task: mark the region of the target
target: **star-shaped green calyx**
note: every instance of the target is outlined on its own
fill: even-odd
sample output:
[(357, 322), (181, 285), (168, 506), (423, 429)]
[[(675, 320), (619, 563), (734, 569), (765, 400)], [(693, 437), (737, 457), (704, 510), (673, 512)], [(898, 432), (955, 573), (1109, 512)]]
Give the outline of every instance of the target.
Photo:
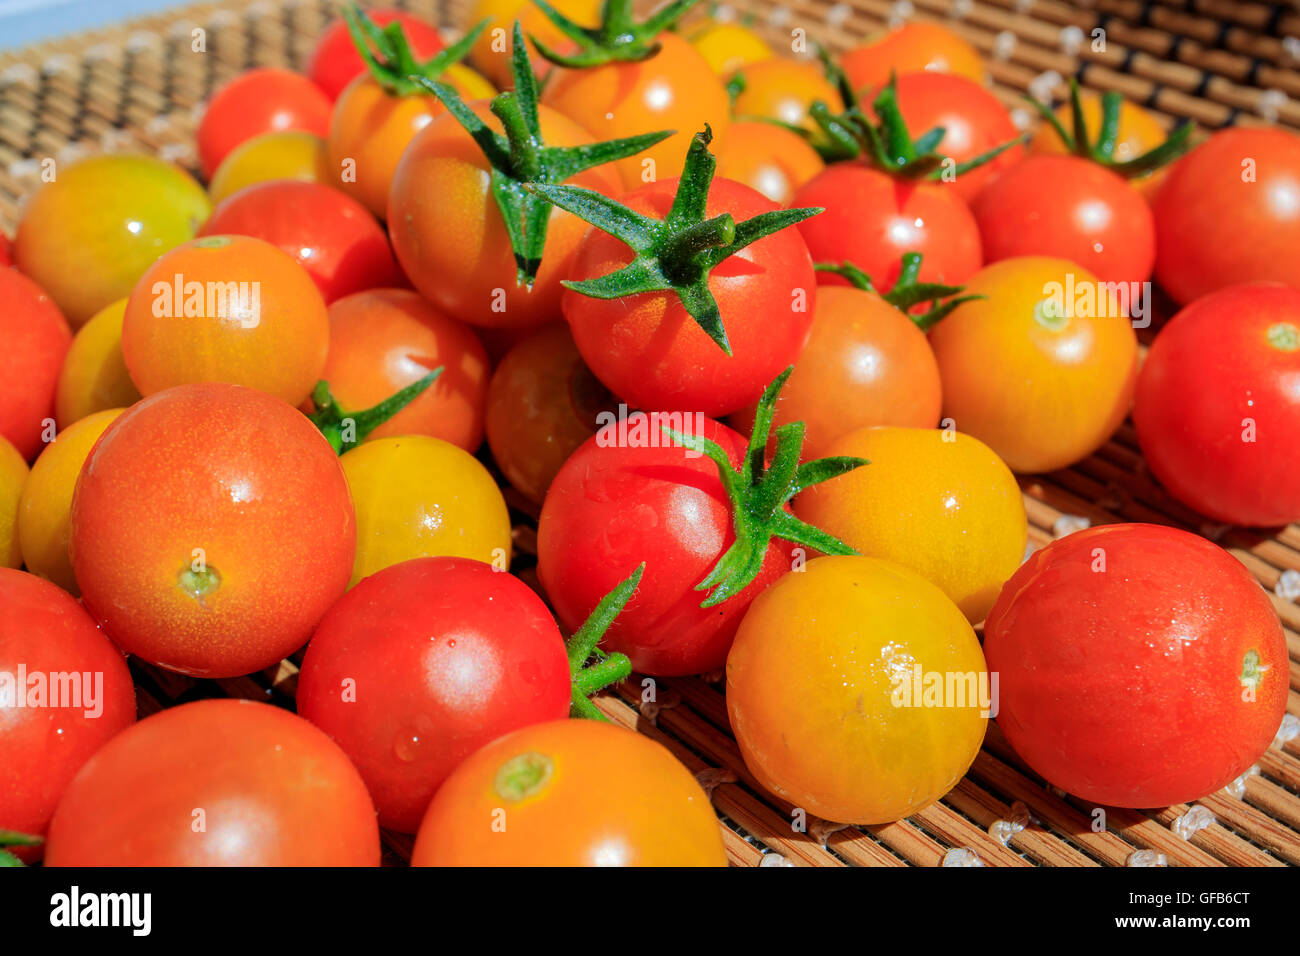
[(699, 0), (673, 0), (639, 23), (633, 17), (633, 0), (603, 0), (600, 24), (593, 28), (584, 27), (571, 20), (545, 0), (533, 0), (555, 27), (576, 45), (573, 53), (562, 53), (542, 43), (533, 34), (529, 37), (540, 54), (551, 62), (570, 68), (587, 68), (614, 62), (632, 62), (646, 59), (659, 52), (658, 36), (677, 22)]
[[(816, 263), (816, 271), (839, 275), (858, 289), (879, 294), (885, 301), (899, 309), (924, 332), (951, 313), (956, 307), (965, 302), (986, 297), (978, 294), (960, 295), (965, 287), (933, 283), (917, 282), (923, 254), (908, 251), (901, 258), (900, 275), (889, 293), (881, 295), (876, 289), (870, 276), (853, 263)], [(918, 304), (930, 302), (930, 308), (923, 312), (912, 312)]]
[(423, 63), (416, 60), (399, 20), (380, 27), (354, 3), (344, 9), (344, 17), (353, 42), (373, 78), (389, 93), (396, 96), (424, 95), (427, 91), (417, 80), (436, 81), (448, 67), (462, 60), (489, 23), (491, 18), (485, 18), (460, 39)]

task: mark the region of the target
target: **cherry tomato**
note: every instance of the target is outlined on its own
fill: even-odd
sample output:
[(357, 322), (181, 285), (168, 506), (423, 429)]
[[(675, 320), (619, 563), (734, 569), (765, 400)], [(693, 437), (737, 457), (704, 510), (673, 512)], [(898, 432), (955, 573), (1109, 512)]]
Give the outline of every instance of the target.
[(1282, 128), (1232, 128), (1220, 131), (1172, 166), (1154, 201), (1157, 257), (1155, 274), (1161, 286), (1182, 305), (1225, 286), (1256, 281), (1276, 281), (1300, 288), (1300, 137)]
[(328, 350), (329, 323), (325, 304), (311, 277), (291, 255), (258, 238), (220, 235), (202, 237), (166, 253), (146, 271), (127, 302), (122, 339), (123, 355), (133, 383), (146, 396), (176, 385), (217, 380), (260, 389), (295, 405), (305, 400), (322, 374)]
[(493, 564), (503, 572), (509, 565), (511, 549), (511, 525), (507, 505), (489, 471), (477, 460), (458, 446), (436, 438), (418, 435), (386, 438), (367, 442), (348, 451), (341, 460), (356, 511), (357, 539), (351, 585), (386, 567), (418, 557), (435, 556), (463, 557)]
[[(516, 261), (508, 233), (491, 190), (490, 167), (479, 146), (453, 116), (441, 116), (413, 139), (394, 175), (388, 209), (389, 230), (399, 262), (418, 290), (430, 301), (456, 319), (483, 327), (529, 327), (560, 319), (561, 280), (569, 277), (576, 249), (587, 230), (587, 224), (569, 212), (552, 207), (540, 269), (531, 288), (516, 284)], [(587, 145), (592, 140), (577, 124), (543, 105), (538, 112), (542, 140), (551, 147)], [(611, 195), (621, 192), (614, 163), (581, 172), (566, 182)], [(471, 105), (477, 115), (499, 133), (501, 125), (484, 100)]]
[(480, 747), (519, 727), (568, 716), (572, 684), (564, 641), (545, 604), (519, 579), (476, 560), (444, 557), (416, 559), (388, 567), (365, 579), (334, 606), (318, 626), (304, 658), (297, 691), (298, 713), (331, 735), (357, 766), (374, 800), (382, 827), (414, 834), (435, 791), (454, 768)]
[[(593, 299), (571, 289), (564, 294), (563, 309), (582, 357), (600, 381), (635, 408), (699, 410), (707, 415), (727, 415), (758, 399), (767, 384), (796, 359), (808, 338), (816, 296), (816, 278), (807, 249), (797, 230), (788, 227), (749, 244), (713, 269), (709, 277), (709, 290), (717, 301), (732, 352), (729, 357), (695, 321), (674, 292), (644, 293), (615, 300)], [(634, 254), (621, 240), (593, 228), (580, 247), (569, 278), (579, 280), (607, 275), (631, 263)], [(776, 208), (766, 198), (740, 184), (715, 177), (709, 190), (706, 217), (730, 213), (738, 223)], [(678, 179), (656, 181), (622, 198), (635, 212), (663, 219), (672, 207)]]
[(46, 866), (377, 866), (380, 861), (380, 841), (374, 810), (361, 778), (341, 750), (309, 722), (272, 705), (243, 700), (211, 699), (187, 703), (152, 715), (109, 741), (69, 784), (50, 825)]
[(613, 398), (583, 363), (567, 327), (561, 324), (541, 328), (508, 351), (493, 373), (487, 394), (486, 431), (493, 458), (511, 485), (531, 500), (540, 503), (563, 462), (597, 429), (597, 416), (612, 405)]
[(816, 125), (809, 119), (809, 109), (816, 102), (824, 102), (833, 112), (841, 108), (841, 100), (837, 90), (826, 78), (816, 62), (799, 61), (783, 58), (769, 58), (741, 67), (736, 75), (743, 83), (742, 90), (733, 102), (733, 110), (737, 116), (754, 119), (779, 121), (786, 124), (814, 129)]
[(229, 153), (211, 177), (208, 190), (213, 203), (219, 203), (248, 186), (275, 180), (290, 180), (333, 184), (338, 180), (329, 162), (325, 139), (314, 134), (293, 130), (261, 134), (246, 141)]
[(23, 487), (29, 474), (27, 463), (7, 439), (0, 437), (0, 568), (19, 568), (23, 563), (19, 543), (17, 527), (20, 501)]
[(786, 206), (790, 205), (797, 189), (825, 169), (825, 164), (814, 148), (798, 134), (770, 123), (744, 120), (731, 123), (725, 147), (718, 153), (716, 176), (732, 180), (753, 188), (777, 205)]
[[(135, 687), (122, 656), (75, 600), (54, 585), (31, 574), (0, 567), (0, 671), (13, 681), (0, 698), (0, 804), (0, 829), (43, 836), (62, 794), (84, 763), (112, 737), (136, 721)], [(29, 860), (40, 852), (18, 851)]]
[(775, 55), (767, 43), (750, 28), (739, 23), (706, 20), (686, 33), (686, 37), (718, 76), (726, 78), (748, 64), (768, 59)]
[(251, 236), (273, 244), (298, 261), (316, 284), (327, 304), (354, 292), (399, 284), (403, 281), (384, 232), (364, 206), (339, 191), (319, 183), (284, 181), (273, 181), (246, 187), (220, 203), (198, 235), (202, 236), (227, 235)]
[[(969, 209), (949, 184), (938, 182), (916, 182), (896, 179), (886, 173), (857, 162), (835, 163), (797, 190), (791, 204), (796, 207), (821, 206), (827, 211), (800, 223), (798, 228), (817, 262), (851, 262), (869, 274), (879, 290), (887, 293), (899, 276), (901, 255), (915, 251), (923, 256), (919, 281), (961, 285), (978, 270), (982, 261), (979, 229)], [(823, 280), (828, 284), (842, 284), (844, 280), (832, 275)]]
[[(306, 73), (331, 101), (336, 100), (349, 83), (366, 71), (366, 66), (352, 39), (346, 20), (340, 17), (331, 22), (319, 35), (307, 62)], [(445, 45), (436, 27), (425, 19), (395, 8), (367, 9), (366, 14), (372, 22), (381, 28), (397, 21), (417, 61), (428, 60), (443, 49)]]
[[(1113, 158), (1118, 162), (1126, 162), (1162, 145), (1168, 137), (1168, 132), (1152, 113), (1127, 100), (1121, 100)], [(1037, 128), (1029, 145), (1030, 152), (1058, 154), (1067, 152), (1066, 146), (1050, 124), (1042, 121)], [(1095, 131), (1099, 129), (1102, 121), (1101, 97), (1091, 91), (1082, 91), (1080, 100), (1087, 130)], [(1163, 167), (1128, 182), (1149, 201), (1153, 200), (1167, 169)], [(1067, 102), (1055, 111), (1055, 116), (1067, 131), (1073, 130), (1072, 106)]]
[(1295, 389), (1300, 377), (1300, 290), (1278, 284), (1257, 283), (1225, 288), (1201, 298), (1177, 314), (1161, 331), (1146, 358), (1138, 382), (1133, 415), (1138, 437), (1151, 471), (1177, 499), (1216, 521), (1247, 526), (1281, 525), (1300, 518), (1300, 450), (1293, 438), (1300, 427), (1300, 396)]
[(1074, 261), (1106, 282), (1142, 283), (1149, 280), (1155, 260), (1155, 232), (1151, 210), (1145, 200), (1120, 176), (1096, 163), (1078, 156), (1040, 154), (1030, 156), (996, 176), (977, 196), (971, 208), (978, 222), (985, 260), (991, 262), (1018, 256), (1050, 256)]
[[(514, 22), (519, 20), (525, 37), (536, 38), (552, 49), (563, 51), (571, 42), (552, 22), (541, 9), (528, 0), (475, 0), (463, 22), (471, 26), (488, 17), (492, 22), (475, 43), (467, 58), (471, 65), (500, 89), (513, 88), (513, 79), (511, 65), (512, 50), (511, 29)], [(600, 23), (601, 0), (555, 0), (550, 5), (581, 26), (592, 27)], [(533, 68), (540, 78), (544, 78), (554, 66), (540, 56), (533, 56)]]
[(369, 439), (418, 433), (442, 439), (473, 453), (481, 444), (489, 370), (486, 352), (471, 330), (442, 314), (413, 291), (397, 289), (377, 289), (340, 298), (330, 308), (330, 350), (323, 375), (341, 406), (350, 411), (371, 408), (441, 366), (443, 370), (437, 380), (396, 415), (370, 433)]
[(1075, 264), (1061, 259), (1030, 257), (1008, 259), (986, 267), (966, 284), (965, 293), (987, 297), (963, 303), (929, 332), (942, 379), (944, 415), (953, 419), (956, 428), (983, 441), (1016, 472), (1041, 472), (1066, 467), (1090, 455), (1112, 435), (1128, 413), (1137, 374), (1137, 340), (1122, 300), (1112, 299), (1095, 276)]
[(328, 607), (344, 592), (355, 552), (356, 524), (343, 472), (330, 445), (296, 409), (262, 392), (227, 384), (209, 383), (175, 387), (139, 402), (119, 418), (99, 440), (82, 470), (73, 499), (70, 544), (72, 563), (85, 605), (122, 649), (169, 669), (205, 678), (242, 675), (271, 665), (304, 644)]
[(205, 179), (210, 179), (222, 161), (231, 151), (255, 136), (270, 132), (296, 130), (324, 136), (329, 129), (331, 101), (310, 79), (289, 70), (274, 68), (257, 68), (239, 74), (217, 90), (208, 101), (196, 132), (197, 147), (200, 170)]
[(122, 414), (123, 409), (109, 409), (86, 417), (58, 434), (55, 440), (46, 446), (37, 459), (23, 488), (18, 519), (18, 529), (21, 551), (27, 570), (54, 583), (74, 596), (80, 594), (69, 554), (70, 519), (74, 489), (82, 467), (92, 448), (106, 429)]
[(692, 775), (661, 745), (640, 734), (606, 723), (589, 720), (560, 720), (524, 727), (491, 743), (460, 764), (435, 795), (422, 822), (411, 861), (413, 866), (723, 866), (727, 865), (718, 822), (706, 794)]
[[(858, 428), (879, 425), (930, 429), (940, 420), (941, 388), (938, 367), (924, 333), (908, 316), (873, 292), (839, 286), (820, 286), (810, 337), (777, 401), (774, 422), (777, 426), (798, 421), (805, 423), (804, 459), (821, 458), (832, 441)], [(755, 416), (752, 406), (732, 416), (732, 423), (743, 432), (748, 432)]]
[(642, 152), (610, 164), (622, 178), (624, 187), (630, 189), (679, 173), (694, 135), (709, 123), (718, 149), (725, 144), (730, 114), (730, 101), (725, 89), (699, 52), (686, 40), (671, 31), (659, 35), (660, 50), (645, 61), (617, 62), (580, 70), (557, 70), (543, 90), (542, 101), (584, 127), (598, 142), (661, 130), (676, 130), (675, 134)]
[(20, 221), (14, 248), (15, 264), (48, 292), (75, 330), (101, 309), (130, 293), (137, 280), (160, 255), (193, 237), (212, 209), (200, 185), (178, 166), (144, 155), (101, 155), (59, 168), (56, 178), (33, 194)]
[[(839, 823), (878, 824), (898, 820), (937, 801), (956, 785), (975, 758), (985, 734), (990, 689), (984, 655), (968, 620), (938, 588), (906, 568), (873, 557), (818, 557), (797, 573), (788, 573), (756, 599), (743, 621), (727, 661), (726, 699), (731, 726), (748, 770), (763, 788), (811, 814)], [(933, 695), (934, 674), (954, 695)]]
[(1019, 487), (1009, 468), (980, 440), (957, 432), (917, 428), (872, 427), (855, 430), (830, 443), (823, 453), (830, 456), (845, 455), (867, 459), (872, 464), (802, 492), (795, 504), (797, 516), (837, 536), (863, 555), (880, 558), (910, 568), (940, 588), (974, 624), (985, 618), (1003, 584), (1023, 561), (1027, 536), (1027, 518)]
[(14, 269), (4, 268), (0, 270), (0, 338), (5, 343), (0, 352), (0, 382), (4, 382), (4, 391), (0, 395), (0, 436), (11, 442), (25, 460), (34, 458), (48, 429), (46, 422), (52, 420), (58, 376), (72, 339), (71, 331), (56, 305), (37, 285)]
[(1187, 803), (1217, 791), (1247, 770), (1270, 745), (1283, 717), (1288, 691), (1286, 639), (1266, 593), (1234, 557), (1202, 538), (1167, 526), (1120, 524), (1075, 532), (1034, 553), (1008, 582), (984, 627), (989, 669), (1001, 673), (999, 726), (1019, 755), (1048, 782), (1084, 800), (1111, 806), (1148, 808)]
[(0, 267), (13, 265), (12, 243), (8, 236), (0, 231)]
[(853, 47), (841, 57), (840, 64), (856, 91), (873, 90), (888, 82), (892, 74), (900, 75), (922, 71), (959, 75), (982, 85), (988, 80), (982, 57), (973, 46), (954, 32), (936, 23), (917, 20)]
[(64, 429), (91, 414), (108, 409), (128, 407), (140, 399), (141, 395), (130, 378), (122, 353), (122, 329), (127, 301), (125, 297), (105, 307), (76, 332), (65, 358), (58, 378), (55, 402), (55, 418), (59, 428)]

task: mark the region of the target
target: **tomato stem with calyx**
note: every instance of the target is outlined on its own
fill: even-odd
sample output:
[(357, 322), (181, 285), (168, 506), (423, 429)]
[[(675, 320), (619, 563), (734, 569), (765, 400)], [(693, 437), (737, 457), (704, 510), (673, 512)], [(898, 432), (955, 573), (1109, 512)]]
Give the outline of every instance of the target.
[(809, 487), (847, 473), (870, 462), (865, 459), (847, 456), (828, 457), (800, 463), (805, 427), (803, 421), (777, 426), (775, 450), (769, 467), (765, 459), (778, 394), (794, 369), (791, 365), (770, 384), (759, 401), (743, 464), (739, 469), (733, 467), (725, 450), (718, 443), (699, 435), (686, 435), (664, 426), (663, 432), (679, 445), (708, 456), (717, 467), (723, 488), (730, 502), (735, 540), (695, 590), (711, 592), (700, 606), (705, 609), (721, 603), (745, 589), (759, 573), (773, 537), (809, 547), (828, 555), (850, 555), (859, 553), (840, 539), (795, 517), (785, 506), (795, 495)]
[[(607, 720), (588, 698), (598, 691), (629, 676), (631, 672), (631, 664), (626, 655), (619, 653), (606, 654), (596, 647), (607, 630), (624, 608), (640, 583), (645, 567), (644, 561), (634, 572), (604, 597), (580, 627), (565, 643), (572, 681), (571, 716), (590, 719)], [(594, 655), (596, 659), (591, 663), (587, 663)]]
[(405, 387), (371, 408), (357, 412), (346, 412), (338, 404), (326, 380), (317, 382), (311, 397), (314, 410), (308, 417), (327, 439), (337, 454), (341, 454), (363, 442), (370, 433), (396, 415), (429, 387), (443, 373), (444, 367), (439, 366), (417, 381)]
[(12, 831), (0, 830), (0, 868), (15, 867), (25, 867), (25, 865), (15, 854), (8, 852), (7, 847), (38, 846), (44, 842), (42, 837)]
[(1179, 157), (1191, 148), (1190, 136), (1193, 128), (1192, 120), (1184, 121), (1158, 146), (1130, 160), (1119, 161), (1115, 159), (1122, 102), (1121, 93), (1106, 90), (1101, 97), (1101, 121), (1095, 138), (1090, 137), (1083, 111), (1080, 91), (1077, 80), (1073, 77), (1069, 80), (1071, 113), (1073, 132), (1068, 132), (1049, 106), (1028, 95), (1024, 98), (1035, 107), (1050, 125), (1070, 152), (1100, 164), (1125, 178), (1134, 178), (1148, 174)]
[(571, 186), (527, 184), (524, 188), (579, 217), (628, 245), (635, 254), (633, 261), (617, 271), (594, 279), (562, 282), (567, 288), (596, 299), (611, 299), (657, 291), (673, 291), (696, 322), (728, 356), (733, 354), (717, 303), (708, 287), (710, 271), (736, 252), (760, 239), (824, 211), (820, 208), (777, 209), (737, 223), (729, 213), (705, 219), (705, 210), (717, 160), (708, 148), (712, 135), (709, 125), (693, 139), (670, 211), (663, 220), (649, 218), (598, 192)]
[[(933, 283), (922, 283), (917, 281), (923, 256), (916, 252), (903, 253), (900, 274), (889, 293), (880, 295), (868, 274), (851, 262), (815, 264), (815, 271), (839, 275), (858, 289), (879, 294), (881, 298), (901, 311), (922, 330), (926, 331), (943, 319), (962, 303), (987, 297), (978, 294), (960, 295), (965, 287)], [(924, 302), (932, 303), (927, 312), (913, 313), (911, 309)]]
[(555, 27), (577, 46), (576, 52), (565, 54), (548, 47), (531, 34), (529, 38), (539, 53), (551, 62), (570, 68), (587, 68), (614, 62), (632, 62), (646, 59), (656, 54), (662, 45), (656, 40), (660, 33), (674, 26), (679, 19), (694, 6), (697, 0), (672, 0), (640, 24), (633, 17), (632, 0), (603, 0), (600, 25), (588, 29), (571, 20), (545, 0), (532, 0)]
[(344, 9), (344, 17), (352, 40), (372, 77), (389, 93), (396, 96), (422, 95), (427, 91), (414, 80), (418, 77), (430, 81), (436, 80), (450, 66), (462, 60), (489, 23), (491, 18), (483, 19), (455, 43), (445, 48), (429, 60), (422, 63), (415, 58), (399, 21), (394, 21), (381, 28), (354, 3)]
[(631, 156), (669, 137), (674, 131), (661, 131), (626, 138), (571, 147), (545, 146), (540, 132), (538, 83), (523, 40), (521, 26), (515, 21), (512, 60), (515, 90), (501, 93), (491, 101), (490, 110), (502, 123), (505, 135), (494, 132), (448, 85), (413, 76), (412, 82), (436, 96), (476, 142), (491, 167), (490, 188), (509, 235), (517, 269), (516, 284), (531, 286), (541, 264), (552, 206), (545, 198), (524, 188), (525, 183), (559, 183), (587, 169)]

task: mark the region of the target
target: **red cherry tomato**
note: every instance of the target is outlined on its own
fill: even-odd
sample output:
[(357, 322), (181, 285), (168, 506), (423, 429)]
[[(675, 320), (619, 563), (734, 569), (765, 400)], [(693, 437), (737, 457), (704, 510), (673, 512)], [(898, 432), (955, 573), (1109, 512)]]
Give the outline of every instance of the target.
[[(322, 31), (308, 59), (306, 73), (331, 101), (336, 100), (344, 88), (367, 68), (352, 40), (346, 21), (341, 16)], [(442, 50), (445, 45), (435, 26), (424, 19), (402, 10), (385, 8), (367, 10), (366, 14), (376, 24), (382, 27), (398, 21), (417, 61), (427, 60)]]
[[(121, 653), (100, 631), (88, 613), (66, 592), (36, 575), (0, 567), (0, 672), (15, 681), (25, 672), (24, 681), (0, 690), (0, 829), (43, 836), (61, 794), (83, 764), (113, 735), (134, 722), (136, 715), (134, 686)], [(54, 675), (75, 675), (65, 684)], [(24, 850), (27, 858), (40, 854)]]
[(1155, 258), (1155, 235), (1152, 215), (1146, 200), (1119, 175), (1089, 160), (1071, 155), (1033, 154), (998, 175), (979, 193), (971, 207), (978, 222), (986, 262), (1022, 256), (1047, 256), (1068, 259), (1089, 270), (1103, 282), (1145, 282), (1150, 278)]
[(984, 648), (990, 672), (1000, 673), (998, 724), (1019, 755), (1048, 782), (1084, 800), (1118, 807), (1147, 808), (1194, 801), (1227, 785), (1259, 758), (1278, 731), (1288, 697), (1288, 656), (1283, 631), (1267, 595), (1237, 559), (1203, 538), (1166, 526), (1122, 524), (1077, 531), (1033, 554), (1008, 581), (986, 622)]
[(1300, 390), (1300, 290), (1277, 284), (1256, 283), (1226, 288), (1201, 298), (1177, 314), (1159, 333), (1139, 374), (1133, 418), (1146, 460), (1155, 476), (1179, 500), (1216, 521), (1249, 526), (1281, 525), (1300, 518)]
[(324, 137), (328, 134), (331, 108), (330, 99), (306, 77), (285, 69), (257, 68), (240, 74), (215, 92), (208, 103), (196, 132), (200, 170), (205, 180), (209, 180), (223, 158), (239, 145), (257, 135), (275, 131), (300, 130)]
[(62, 364), (72, 341), (72, 333), (65, 319), (48, 295), (29, 279), (12, 268), (0, 268), (0, 336), (5, 346), (0, 352), (0, 382), (4, 383), (0, 396), (0, 436), (8, 439), (25, 459), (32, 460), (40, 449), (45, 420), (53, 420), (55, 394)]
[(12, 244), (10, 239), (4, 234), (0, 232), (0, 266), (9, 266), (13, 264), (12, 253)]
[[(827, 211), (797, 225), (815, 262), (851, 262), (868, 273), (878, 289), (887, 293), (899, 276), (902, 254), (916, 251), (924, 256), (918, 280), (960, 285), (978, 270), (982, 261), (979, 229), (969, 209), (950, 185), (940, 182), (916, 182), (899, 179), (860, 163), (836, 163), (797, 190), (791, 205), (795, 207), (821, 206)], [(829, 274), (820, 280), (827, 285), (847, 284), (843, 278)]]
[(293, 256), (305, 269), (321, 291), (326, 303), (361, 290), (404, 284), (404, 280), (381, 227), (365, 207), (347, 195), (319, 183), (279, 180), (252, 185), (236, 192), (217, 206), (208, 222), (198, 231), (200, 236), (228, 234), (250, 236), (267, 241)]
[(298, 682), (297, 712), (328, 733), (357, 766), (376, 805), (382, 827), (414, 834), (436, 789), (461, 760), (499, 736), (529, 724), (564, 718), (570, 712), (571, 678), (563, 639), (545, 604), (519, 579), (484, 563), (465, 558), (439, 557), (403, 561), (364, 579), (326, 614), (308, 647)]

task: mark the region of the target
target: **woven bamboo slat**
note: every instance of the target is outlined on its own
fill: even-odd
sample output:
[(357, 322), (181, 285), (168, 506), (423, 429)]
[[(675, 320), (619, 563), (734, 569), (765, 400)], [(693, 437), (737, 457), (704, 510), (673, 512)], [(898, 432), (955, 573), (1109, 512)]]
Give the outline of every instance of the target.
[[(722, 822), (728, 856), (734, 865), (958, 865), (973, 859), (986, 866), (1125, 866), (1142, 850), (1179, 866), (1300, 865), (1300, 723), (1287, 729), (1240, 784), (1197, 802), (1214, 816), (1207, 826), (1189, 828), (1189, 805), (1141, 811), (1099, 810), (1049, 787), (1022, 763), (994, 725), (968, 776), (944, 800), (904, 821), (884, 826), (844, 828), (813, 819), (797, 826), (790, 806), (764, 793), (748, 773), (730, 734), (719, 675), (658, 680), (655, 701), (645, 703), (637, 677), (598, 698), (598, 706), (612, 719), (665, 744), (707, 787)], [(937, 0), (829, 2), (825, 0), (737, 0), (726, 11), (750, 19), (777, 48), (788, 46), (793, 29), (837, 51), (906, 17), (940, 20), (973, 42), (989, 59), (993, 91), (1027, 123), (1024, 91), (1060, 98), (1070, 76), (1097, 90), (1115, 89), (1150, 108), (1167, 125), (1191, 118), (1204, 127), (1274, 122), (1300, 130), (1300, 11), (1289, 4), (1225, 0)], [(193, 132), (203, 101), (220, 82), (253, 64), (301, 67), (320, 28), (339, 12), (340, 0), (231, 0), (189, 6), (97, 31), (0, 54), (0, 227), (12, 233), (25, 197), (39, 182), (41, 160), (101, 151), (146, 150), (194, 167)], [(1101, 450), (1069, 471), (1022, 478), (1032, 547), (1040, 547), (1084, 522), (1147, 521), (1181, 526), (1213, 538), (1243, 562), (1269, 592), (1284, 625), (1291, 654), (1289, 722), (1300, 716), (1300, 528), (1294, 525), (1272, 535), (1212, 526), (1169, 498), (1147, 473), (1129, 423)], [(134, 661), (141, 717), (197, 697), (225, 694), (292, 707), (300, 656), (248, 677), (205, 683)], [(535, 511), (506, 490), (516, 517), (517, 571), (534, 586)], [(396, 0), (400, 5), (455, 29), (463, 25), (467, 0)], [(398, 864), (410, 856), (412, 838), (385, 833), (385, 860)], [(190, 50), (194, 29), (205, 30), (206, 53)]]

